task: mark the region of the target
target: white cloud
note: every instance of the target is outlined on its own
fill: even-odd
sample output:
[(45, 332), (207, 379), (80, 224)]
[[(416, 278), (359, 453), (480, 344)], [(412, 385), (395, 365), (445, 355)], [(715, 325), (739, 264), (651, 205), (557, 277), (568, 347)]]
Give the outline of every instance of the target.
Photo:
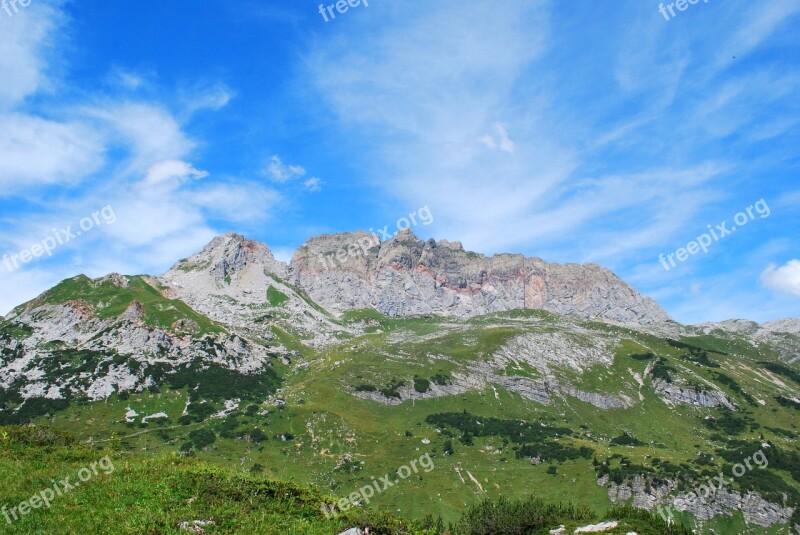
[(302, 166), (294, 165), (288, 165), (284, 164), (279, 156), (273, 155), (271, 158), (269, 163), (266, 168), (265, 173), (275, 181), (280, 183), (285, 182), (294, 178), (299, 178), (306, 175), (306, 171)]
[(146, 187), (154, 186), (168, 182), (172, 182), (178, 184), (191, 179), (199, 180), (208, 176), (208, 172), (199, 170), (194, 167), (190, 164), (179, 160), (167, 160), (155, 164), (149, 168), (144, 179), (139, 185)]
[(148, 80), (155, 78), (155, 74), (151, 71), (136, 71), (119, 67), (117, 66), (112, 69), (108, 76), (108, 82), (113, 85), (117, 86), (130, 91), (135, 91), (149, 84)]
[(120, 244), (144, 248), (161, 248), (160, 242), (165, 239), (180, 239), (180, 234), (193, 235), (199, 234), (206, 235), (212, 232), (211, 221), (222, 221), (257, 226), (267, 221), (280, 200), (280, 195), (258, 183), (239, 182), (210, 183), (197, 188), (197, 182), (173, 183), (167, 194), (160, 188), (145, 188), (121, 189), (103, 195), (114, 195), (113, 205), (117, 215), (117, 221), (107, 232)]
[(303, 185), (306, 190), (310, 192), (317, 192), (321, 191), (321, 184), (322, 182), (320, 178), (313, 177), (306, 180)]
[[(736, 169), (753, 162), (735, 160), (736, 153), (702, 149), (712, 127), (720, 137), (734, 131), (743, 138), (765, 113), (788, 104), (795, 76), (777, 71), (747, 73), (709, 82), (704, 68), (715, 59), (718, 46), (692, 47), (696, 39), (718, 39), (698, 31), (683, 40), (667, 25), (628, 24), (629, 16), (609, 20), (614, 29), (605, 34), (579, 35), (581, 27), (565, 20), (569, 12), (552, 2), (506, 2), (502, 11), (489, 1), (474, 1), (468, 9), (453, 9), (452, 3), (438, 3), (425, 10), (397, 5), (371, 19), (354, 20), (352, 29), (321, 41), (308, 57), (308, 78), (343, 124), (362, 135), (364, 167), (369, 170), (369, 179), (404, 204), (430, 205), (437, 215), (436, 235), (461, 239), (466, 247), (487, 253), (527, 249), (552, 260), (617, 262), (630, 267), (632, 255), (691, 240), (718, 216), (727, 216), (719, 205), (736, 194), (735, 187), (716, 187)], [(593, 76), (565, 74), (560, 45), (570, 45), (580, 42), (569, 51)], [(566, 34), (557, 36), (550, 25), (556, 16)], [(772, 97), (762, 98), (758, 88), (765, 84)], [(359, 41), (371, 42), (371, 47), (354, 46)], [(718, 107), (709, 105), (719, 95)], [(736, 28), (748, 26), (744, 18)]]
[(196, 207), (211, 218), (251, 225), (255, 227), (263, 223), (268, 219), (282, 199), (281, 195), (273, 190), (253, 182), (238, 181), (214, 184), (200, 190), (187, 192), (180, 202)]
[(215, 111), (227, 106), (234, 96), (234, 92), (226, 86), (221, 84), (218, 84), (213, 86), (195, 89), (191, 91), (189, 95), (184, 98), (187, 106), (187, 112), (190, 114), (200, 110), (206, 109)]
[[(596, 174), (592, 166), (596, 149), (591, 146), (593, 123), (582, 110), (571, 110), (563, 89), (553, 82), (554, 75), (540, 64), (547, 63), (551, 36), (549, 3), (509, 2), (499, 11), (493, 2), (477, 1), (462, 11), (439, 3), (426, 10), (395, 8), (393, 17), (374, 22), (360, 34), (355, 30), (323, 44), (309, 57), (310, 77), (342, 121), (364, 133), (368, 154), (376, 157), (363, 165), (378, 170), (372, 178), (402, 202), (414, 205), (430, 204), (437, 214), (436, 234), (459, 238), (467, 247), (489, 253), (551, 246), (562, 258), (593, 259), (649, 248), (665, 236), (672, 236), (720, 195), (702, 191), (728, 167), (712, 160), (672, 165), (648, 158), (631, 167), (602, 165)], [(680, 78), (681, 66), (666, 68), (642, 89), (671, 78), (673, 93)], [(653, 63), (641, 57), (641, 64), (627, 69), (629, 79), (641, 80), (637, 71)], [(369, 48), (351, 46), (350, 41), (364, 38), (375, 44)], [(630, 140), (636, 129), (618, 134)]]
[(800, 260), (794, 259), (780, 267), (773, 264), (767, 267), (761, 275), (761, 281), (763, 285), (778, 292), (789, 294), (800, 297)]
[(17, 16), (8, 17), (5, 12), (0, 12), (0, 88), (0, 110), (7, 109), (18, 104), (25, 98), (43, 87), (51, 85), (48, 73), (48, 60), (55, 47), (54, 33), (63, 24), (64, 18), (63, 14), (45, 2), (35, 2)]
[(61, 123), (21, 114), (8, 114), (0, 117), (0, 195), (36, 185), (70, 183), (79, 181), (99, 169), (103, 162), (105, 149), (105, 138), (88, 125), (77, 122)]
[(183, 131), (182, 126), (172, 113), (158, 104), (126, 101), (121, 102), (107, 101), (82, 108), (77, 111), (97, 120), (110, 139), (124, 148), (129, 154), (120, 171), (123, 175), (142, 174), (154, 164), (166, 160), (179, 160), (185, 158), (196, 145)]
[(480, 142), (490, 149), (495, 149), (510, 153), (514, 153), (516, 147), (513, 141), (509, 137), (505, 126), (499, 123), (495, 123), (494, 128), (494, 132), (497, 137), (493, 134), (485, 134), (480, 140)]
[(54, 66), (62, 66), (64, 62), (52, 60), (59, 51), (59, 33), (67, 18), (52, 2), (34, 2), (12, 17), (0, 10), (0, 115), (0, 196), (47, 184), (75, 183), (97, 169), (103, 163), (104, 137), (83, 121), (47, 119), (36, 117), (23, 109), (29, 96), (50, 93), (58, 83), (54, 81)]

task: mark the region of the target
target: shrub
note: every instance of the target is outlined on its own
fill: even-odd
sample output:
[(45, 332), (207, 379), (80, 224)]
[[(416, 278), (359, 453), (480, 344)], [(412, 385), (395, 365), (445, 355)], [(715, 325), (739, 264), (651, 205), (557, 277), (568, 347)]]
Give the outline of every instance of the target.
[(189, 438), (196, 449), (201, 450), (213, 444), (216, 440), (215, 432), (205, 429), (191, 431), (189, 434)]
[(723, 431), (729, 435), (732, 435), (741, 433), (747, 429), (747, 422), (744, 418), (740, 417), (735, 413), (729, 410), (721, 410), (721, 417), (704, 419), (703, 422), (709, 429)]
[(420, 393), (426, 393), (430, 388), (430, 382), (428, 379), (417, 377), (414, 378), (414, 390)]
[(563, 462), (568, 460), (585, 459), (590, 459), (594, 454), (594, 450), (588, 447), (583, 446), (578, 448), (553, 441), (545, 441), (545, 442), (534, 444), (527, 444), (519, 448), (516, 452), (516, 458), (538, 458), (542, 460)]
[(0, 424), (23, 424), (28, 423), (41, 416), (52, 415), (59, 411), (64, 410), (69, 407), (69, 401), (62, 399), (28, 398), (18, 407), (16, 412), (6, 411), (0, 412)]
[(252, 430), (249, 434), (250, 438), (254, 443), (259, 444), (269, 439), (267, 436), (262, 430), (256, 428)]
[(388, 398), (401, 398), (400, 394), (399, 389), (405, 386), (406, 382), (403, 380), (393, 379), (386, 387), (380, 390), (381, 394)]
[(616, 445), (637, 446), (642, 445), (645, 443), (624, 431), (621, 435), (611, 440), (611, 443)]
[(668, 383), (672, 383), (672, 377), (670, 372), (678, 373), (673, 367), (669, 366), (668, 362), (664, 357), (660, 357), (656, 360), (651, 372), (652, 378), (655, 379), (662, 380)]
[(251, 467), (250, 472), (254, 474), (259, 474), (264, 472), (264, 466), (260, 464), (256, 463)]
[(440, 373), (436, 373), (431, 379), (435, 384), (442, 386), (450, 384), (451, 379), (448, 375)]
[(800, 411), (800, 403), (791, 399), (787, 398), (783, 396), (778, 396), (775, 398), (782, 407), (793, 408)]
[(547, 437), (569, 436), (573, 434), (571, 429), (567, 428), (543, 426), (539, 423), (528, 422), (520, 420), (502, 419), (490, 417), (480, 417), (466, 412), (460, 413), (454, 412), (433, 414), (426, 417), (426, 422), (441, 428), (454, 428), (460, 431), (463, 436), (469, 435), (477, 437), (490, 436), (504, 437), (511, 441), (519, 443), (539, 441)]
[[(150, 374), (162, 379), (172, 390), (188, 389), (190, 397), (193, 402), (201, 399), (217, 401), (239, 398), (245, 400), (256, 399), (275, 392), (280, 384), (280, 380), (276, 372), (271, 367), (265, 367), (258, 373), (246, 375), (234, 370), (230, 370), (214, 363), (202, 363), (197, 362), (190, 364), (184, 364), (176, 368), (174, 373), (168, 374), (166, 369), (154, 366)], [(212, 342), (208, 341), (206, 349), (212, 354), (219, 349)]]
[(509, 500), (501, 497), (498, 501), (486, 500), (469, 508), (455, 526), (455, 533), (459, 535), (527, 535), (531, 533), (538, 533), (548, 528), (552, 528), (566, 522), (581, 521), (585, 522), (593, 520), (594, 516), (588, 509), (576, 508), (572, 505), (548, 504), (537, 498), (529, 498), (525, 500)]

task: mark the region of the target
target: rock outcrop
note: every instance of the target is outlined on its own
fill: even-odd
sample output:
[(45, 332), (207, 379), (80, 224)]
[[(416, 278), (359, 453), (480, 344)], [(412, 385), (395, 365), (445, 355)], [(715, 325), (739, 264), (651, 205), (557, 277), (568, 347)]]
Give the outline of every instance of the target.
[(91, 400), (104, 400), (116, 392), (140, 392), (162, 380), (158, 368), (162, 367), (169, 373), (179, 366), (197, 363), (212, 364), (244, 374), (256, 373), (271, 365), (272, 357), (264, 347), (226, 333), (208, 333), (201, 336), (181, 335), (148, 325), (142, 319), (142, 305), (135, 301), (117, 318), (100, 318), (86, 302), (71, 301), (63, 304), (37, 306), (15, 314), (15, 320), (30, 331), (23, 339), (2, 340), (0, 355), (0, 388), (17, 393), (21, 399), (41, 398), (52, 399), (87, 398)]
[[(231, 233), (216, 238), (200, 252), (179, 262), (158, 280), (165, 286), (164, 294), (181, 299), (194, 309), (214, 320), (229, 326), (234, 332), (253, 338), (270, 341), (273, 337), (273, 325), (299, 331), (311, 347), (323, 347), (338, 341), (336, 333), (346, 332), (340, 325), (334, 324), (329, 316), (304, 299), (300, 292), (289, 283), (291, 269), (284, 263), (275, 259), (270, 250), (265, 244)], [(270, 302), (270, 288), (279, 301)]]
[(756, 322), (745, 320), (728, 320), (720, 322), (709, 322), (687, 327), (687, 331), (694, 331), (710, 335), (716, 331), (721, 331), (739, 336), (745, 341), (755, 346), (759, 344), (767, 344), (773, 347), (781, 358), (792, 363), (800, 360), (800, 318), (790, 318), (770, 321), (760, 325)]
[(318, 303), (326, 309), (337, 312), (371, 307), (391, 316), (435, 315), (465, 317), (516, 309), (541, 309), (562, 314), (576, 314), (583, 317), (637, 324), (659, 323), (670, 320), (669, 315), (653, 300), (640, 294), (610, 271), (595, 264), (550, 264), (539, 258), (527, 258), (521, 255), (501, 254), (490, 257), (466, 251), (459, 242), (421, 240), (405, 229), (389, 240), (379, 244), (370, 234), (363, 232), (319, 236), (310, 240), (295, 253), (291, 265), (297, 283)]
[(687, 493), (676, 493), (677, 483), (671, 480), (661, 481), (657, 483), (640, 476), (635, 477), (620, 484), (610, 481), (607, 475), (598, 479), (598, 484), (607, 488), (611, 503), (629, 502), (635, 507), (655, 511), (667, 518), (673, 516), (671, 510), (685, 511), (691, 513), (698, 522), (702, 523), (718, 516), (733, 516), (736, 512), (741, 511), (747, 524), (766, 528), (776, 525), (786, 524), (792, 516), (794, 509), (767, 501), (760, 494), (752, 492), (743, 493), (725, 488), (719, 489), (705, 499), (691, 499)]

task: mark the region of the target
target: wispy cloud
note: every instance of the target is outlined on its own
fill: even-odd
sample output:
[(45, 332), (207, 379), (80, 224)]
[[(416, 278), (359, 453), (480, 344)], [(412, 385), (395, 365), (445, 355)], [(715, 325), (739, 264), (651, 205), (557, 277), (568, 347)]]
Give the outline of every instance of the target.
[(303, 185), (306, 190), (310, 192), (318, 192), (322, 190), (321, 184), (322, 183), (320, 178), (313, 177), (304, 181)]
[(299, 178), (306, 175), (306, 171), (302, 166), (296, 165), (285, 165), (278, 155), (273, 155), (270, 160), (265, 169), (265, 174), (276, 182), (283, 183), (295, 178)]
[(144, 179), (140, 184), (144, 187), (150, 187), (170, 182), (175, 182), (179, 183), (184, 182), (189, 179), (200, 179), (208, 177), (208, 172), (199, 170), (195, 168), (190, 164), (186, 162), (175, 160), (167, 160), (152, 165), (148, 170)]

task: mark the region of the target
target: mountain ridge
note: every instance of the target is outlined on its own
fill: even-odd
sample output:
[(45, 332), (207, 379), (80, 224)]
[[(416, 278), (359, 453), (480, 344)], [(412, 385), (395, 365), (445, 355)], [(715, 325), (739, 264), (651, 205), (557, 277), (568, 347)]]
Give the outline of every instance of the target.
[[(381, 242), (376, 235), (363, 231), (322, 234), (310, 238), (295, 251), (289, 263), (276, 259), (268, 245), (235, 232), (217, 235), (198, 252), (177, 262), (161, 276), (146, 275), (165, 284), (166, 295), (185, 297), (178, 287), (195, 294), (191, 301), (198, 303), (198, 291), (212, 292), (230, 283), (230, 278), (255, 263), (283, 283), (289, 283), (306, 292), (316, 304), (337, 316), (347, 311), (370, 307), (390, 316), (407, 317), (430, 315), (469, 317), (495, 312), (522, 309), (540, 309), (563, 314), (573, 313), (586, 318), (638, 325), (675, 324), (706, 330), (721, 329), (732, 332), (800, 333), (800, 318), (782, 318), (760, 323), (742, 318), (687, 324), (678, 323), (653, 299), (642, 294), (611, 270), (595, 263), (555, 263), (514, 253), (499, 253), (489, 256), (465, 250), (459, 241), (418, 239), (410, 229), (404, 229), (388, 240)], [(463, 264), (431, 266), (430, 249), (446, 250), (448, 255), (466, 258), (495, 271), (466, 266), (467, 273), (460, 272)], [(192, 289), (190, 278), (180, 274), (203, 272), (209, 270), (210, 279)], [(415, 304), (403, 303), (397, 296), (409, 289), (415, 290)], [(14, 308), (4, 319), (13, 319), (18, 309), (37, 302), (40, 296)], [(560, 295), (550, 296), (546, 292), (548, 282), (559, 285)], [(591, 283), (570, 294), (569, 286), (587, 280)], [(104, 280), (122, 275), (113, 273), (93, 280)], [(624, 293), (619, 301), (612, 294), (615, 290)], [(496, 275), (501, 285), (493, 285), (492, 275)], [(253, 291), (239, 285), (241, 292)], [(409, 255), (408, 244), (416, 249)]]

